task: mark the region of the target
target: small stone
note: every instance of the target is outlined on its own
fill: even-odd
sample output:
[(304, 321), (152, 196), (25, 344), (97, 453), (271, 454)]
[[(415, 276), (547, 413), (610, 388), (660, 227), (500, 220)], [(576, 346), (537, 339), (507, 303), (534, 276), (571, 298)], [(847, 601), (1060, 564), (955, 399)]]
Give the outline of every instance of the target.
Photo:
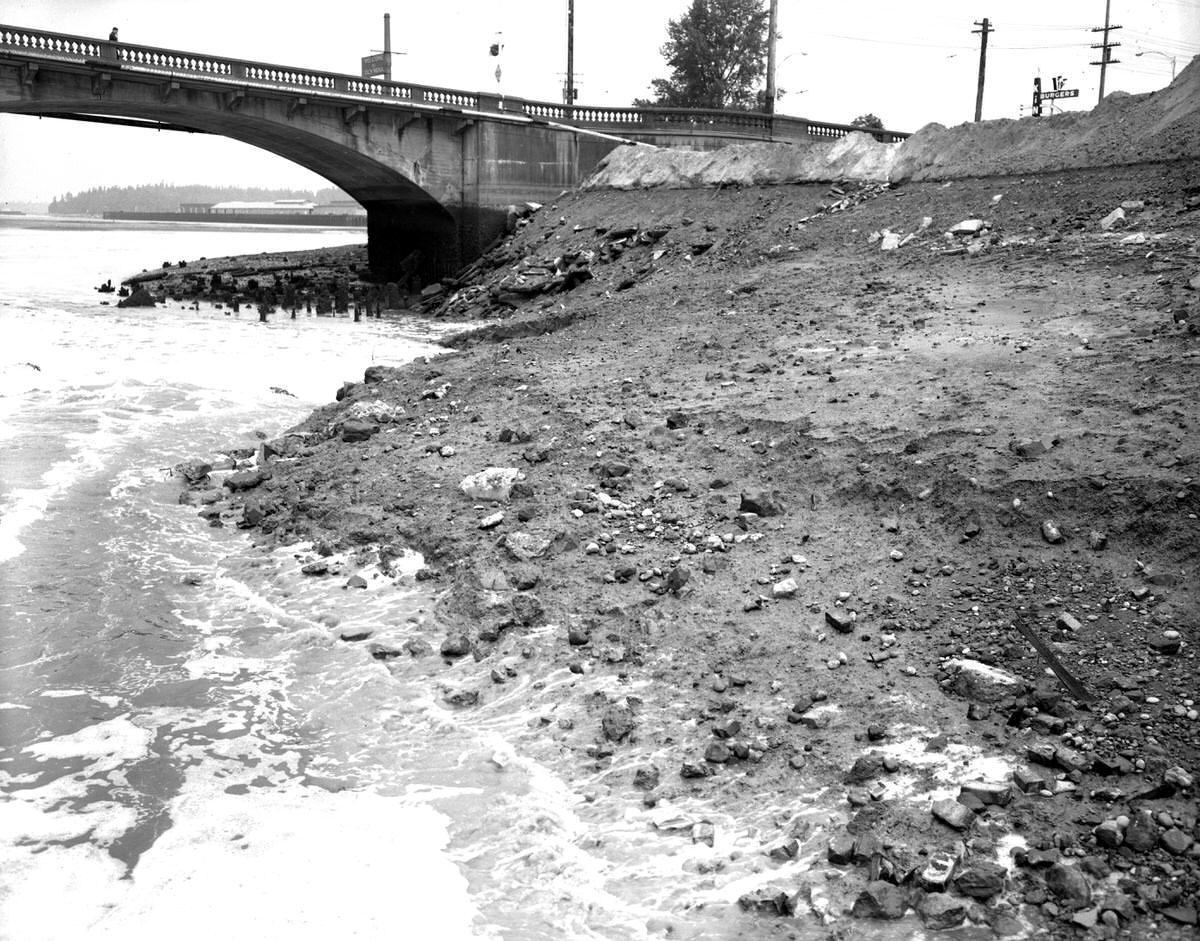
[(1089, 547), (1094, 551), (1102, 551), (1107, 547), (1108, 541), (1108, 537), (1106, 533), (1096, 530), (1092, 530), (1089, 534)]
[(1163, 783), (1179, 789), (1188, 789), (1193, 787), (1194, 779), (1192, 775), (1180, 766), (1173, 766), (1165, 771), (1163, 777)]
[(634, 787), (646, 791), (651, 791), (658, 787), (660, 779), (660, 771), (655, 765), (647, 765), (638, 768), (635, 772), (633, 782)]
[(478, 690), (464, 689), (458, 689), (447, 692), (444, 697), (445, 701), (454, 706), (459, 707), (473, 706), (478, 704), (480, 694)]
[(344, 587), (348, 589), (366, 589), (368, 585), (367, 581), (359, 575), (352, 575), (347, 581)]
[(1181, 855), (1189, 849), (1193, 841), (1190, 835), (1178, 828), (1174, 827), (1165, 831), (1160, 838), (1160, 846), (1173, 855)]
[(1041, 529), (1042, 535), (1046, 542), (1053, 544), (1058, 544), (1062, 542), (1064, 537), (1058, 524), (1053, 520), (1045, 520), (1042, 524)]
[(704, 843), (711, 847), (715, 844), (715, 826), (711, 823), (702, 821), (694, 824), (691, 833), (692, 843)]
[(708, 765), (704, 763), (689, 759), (682, 762), (680, 772), (680, 776), (686, 779), (697, 779), (709, 776), (712, 772)]
[(708, 745), (705, 751), (705, 760), (712, 763), (719, 764), (727, 763), (732, 757), (729, 747), (720, 741), (714, 741)]
[(1056, 626), (1062, 629), (1074, 632), (1082, 631), (1082, 624), (1074, 616), (1067, 612), (1063, 612), (1056, 618)]
[(772, 596), (777, 599), (789, 599), (794, 597), (798, 590), (798, 584), (794, 578), (789, 577), (775, 583), (772, 587)]
[(480, 529), (485, 530), (494, 528), (504, 521), (504, 514), (501, 510), (483, 518), (478, 525)]
[(831, 627), (841, 633), (849, 633), (853, 631), (855, 622), (850, 616), (848, 612), (826, 610), (824, 616), (826, 623)]
[(931, 814), (953, 828), (959, 830), (964, 830), (970, 827), (975, 818), (975, 814), (968, 808), (957, 801), (950, 799), (943, 799), (934, 802), (931, 808)]
[(830, 862), (836, 864), (848, 864), (852, 861), (855, 839), (850, 833), (843, 832), (836, 835), (829, 840), (827, 848), (827, 857)]
[(442, 643), (440, 649), (442, 655), (448, 657), (459, 657), (464, 656), (470, 653), (472, 648), (471, 642), (468, 636), (464, 634), (458, 634), (447, 637)]
[(795, 910), (791, 897), (786, 892), (776, 888), (764, 887), (742, 895), (738, 900), (739, 906), (745, 911), (768, 915), (791, 916)]
[(1105, 848), (1114, 848), (1121, 845), (1123, 841), (1123, 834), (1120, 826), (1116, 820), (1108, 820), (1103, 822), (1092, 831), (1098, 845)]
[(587, 646), (590, 642), (590, 633), (586, 627), (580, 626), (571, 626), (568, 630), (568, 643), (572, 646)]
[(1124, 842), (1126, 847), (1135, 852), (1147, 852), (1154, 848), (1159, 839), (1159, 828), (1148, 811), (1141, 811), (1134, 816), (1124, 832)]
[(1179, 653), (1182, 645), (1180, 637), (1168, 637), (1164, 635), (1155, 638), (1151, 638), (1148, 643), (1151, 649), (1157, 653), (1164, 656), (1172, 656)]

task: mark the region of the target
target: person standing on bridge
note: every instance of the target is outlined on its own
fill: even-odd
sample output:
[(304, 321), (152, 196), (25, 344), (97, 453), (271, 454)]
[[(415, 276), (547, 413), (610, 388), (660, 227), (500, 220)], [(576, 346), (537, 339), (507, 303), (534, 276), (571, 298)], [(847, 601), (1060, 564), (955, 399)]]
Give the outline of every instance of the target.
[(112, 42), (118, 41), (118, 27), (113, 27), (109, 35), (108, 40)]

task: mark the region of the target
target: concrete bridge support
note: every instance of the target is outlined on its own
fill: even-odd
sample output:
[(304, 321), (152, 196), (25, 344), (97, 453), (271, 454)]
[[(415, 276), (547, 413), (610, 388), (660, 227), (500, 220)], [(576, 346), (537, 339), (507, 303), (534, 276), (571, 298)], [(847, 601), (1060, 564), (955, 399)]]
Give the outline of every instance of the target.
[[(854, 128), (780, 116), (714, 111), (567, 106), (268, 64), (115, 42), (0, 24), (0, 112), (150, 123), (154, 126), (222, 135), (265, 149), (311, 170), (344, 189), (368, 210), (369, 261), (374, 275), (387, 281), (406, 274), (405, 260), (420, 251), (419, 273), (426, 281), (449, 273), (473, 259), (504, 230), (507, 206), (531, 200), (549, 202), (574, 185), (622, 138), (705, 149), (740, 140), (804, 140), (841, 136)], [(883, 131), (889, 140), (906, 136)]]

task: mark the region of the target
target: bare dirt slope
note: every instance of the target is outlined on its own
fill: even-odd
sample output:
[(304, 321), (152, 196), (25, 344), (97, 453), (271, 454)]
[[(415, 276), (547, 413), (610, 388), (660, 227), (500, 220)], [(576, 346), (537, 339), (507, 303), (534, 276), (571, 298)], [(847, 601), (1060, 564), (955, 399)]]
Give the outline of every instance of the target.
[(1129, 164), (1200, 158), (1200, 61), (1191, 62), (1168, 87), (1154, 93), (1134, 96), (1115, 91), (1091, 111), (1076, 111), (1036, 118), (994, 120), (955, 126), (927, 125), (901, 144), (882, 144), (863, 132), (833, 141), (816, 141), (809, 144), (754, 144), (731, 146), (711, 153), (676, 149), (619, 148), (603, 159), (583, 189), (756, 185), (840, 180), (914, 182), (996, 175), (1017, 175)]
[[(1200, 767), (1196, 573), (1200, 547), (1200, 441), (1196, 426), (1200, 251), (1200, 166), (1179, 162), (1024, 178), (1007, 177), (863, 190), (805, 186), (574, 194), (534, 215), (502, 253), (428, 302), (431, 312), (470, 309), (495, 321), (456, 339), (456, 352), (397, 370), (374, 368), (288, 437), (270, 444), (258, 484), (205, 508), (205, 515), (285, 542), (309, 536), (326, 550), (403, 543), (426, 553), (428, 583), (442, 594), (428, 640), (449, 661), (474, 656), (473, 689), (447, 691), (458, 704), (489, 697), (502, 663), (541, 678), (569, 668), (581, 685), (562, 689), (573, 727), (536, 727), (522, 747), (588, 782), (594, 804), (699, 799), (762, 835), (758, 853), (717, 861), (698, 878), (730, 879), (802, 858), (773, 889), (746, 896), (746, 931), (806, 930), (844, 918), (920, 917), (931, 928), (969, 920), (1000, 935), (1193, 937), (1200, 877), (1195, 774)], [(516, 468), (524, 477), (501, 502), (468, 498), (458, 482), (488, 466)], [(778, 815), (799, 794), (821, 793), (837, 810), (816, 823)], [(1054, 678), (1021, 627), (1031, 630), (1087, 689), (1077, 696)], [(636, 695), (593, 692), (592, 676), (644, 684)], [(1125, 227), (1105, 232), (1098, 221), (1126, 202)], [(913, 237), (896, 250), (882, 251), (883, 231)], [(972, 217), (972, 234), (947, 234)]]

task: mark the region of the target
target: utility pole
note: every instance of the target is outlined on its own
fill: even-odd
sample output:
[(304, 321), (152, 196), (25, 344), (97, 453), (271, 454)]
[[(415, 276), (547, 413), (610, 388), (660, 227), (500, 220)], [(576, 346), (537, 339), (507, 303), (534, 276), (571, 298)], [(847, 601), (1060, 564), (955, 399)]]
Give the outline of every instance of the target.
[(978, 76), (977, 93), (974, 121), (979, 122), (981, 121), (986, 69), (986, 58), (988, 35), (996, 30), (990, 26), (989, 18), (985, 17), (982, 21), (975, 21), (975, 25), (981, 28), (972, 31), (972, 34), (981, 34), (981, 43)]
[(778, 0), (770, 0), (768, 35), (768, 55), (765, 100), (765, 114), (774, 115), (777, 94), (776, 85), (776, 38), (778, 22)]
[(574, 0), (568, 0), (567, 37), (567, 69), (564, 95), (565, 103), (569, 109), (573, 108), (576, 96), (574, 78)]
[(1106, 69), (1109, 64), (1119, 64), (1119, 60), (1111, 59), (1111, 49), (1121, 44), (1116, 42), (1110, 42), (1109, 35), (1111, 31), (1121, 29), (1121, 25), (1110, 25), (1110, 14), (1111, 0), (1106, 0), (1105, 22), (1103, 27), (1092, 28), (1092, 32), (1103, 32), (1103, 40), (1101, 44), (1091, 44), (1092, 49), (1101, 49), (1101, 61), (1093, 61), (1091, 65), (1100, 65), (1099, 102), (1103, 101), (1105, 91)]
[(392, 59), (390, 19), (390, 13), (384, 13), (384, 34), (385, 80), (390, 82), (392, 79)]

